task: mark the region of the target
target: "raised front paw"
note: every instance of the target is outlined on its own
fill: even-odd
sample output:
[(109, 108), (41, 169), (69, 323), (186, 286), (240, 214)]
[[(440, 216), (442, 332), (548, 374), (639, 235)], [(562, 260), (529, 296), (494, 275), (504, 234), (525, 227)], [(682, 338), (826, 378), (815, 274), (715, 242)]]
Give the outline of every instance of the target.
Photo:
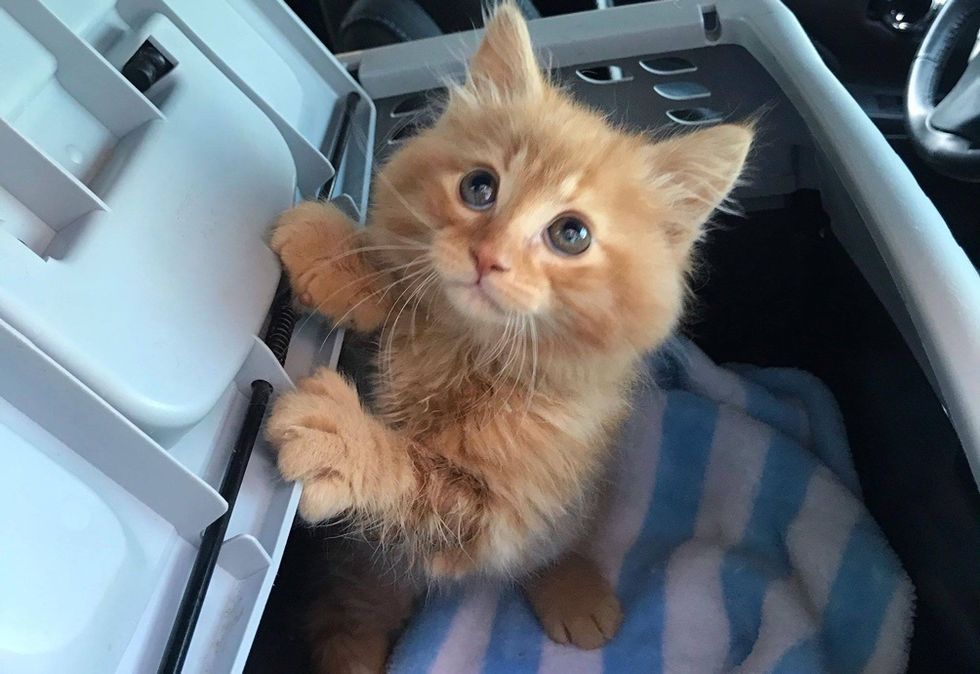
[(276, 402), (267, 426), (266, 435), (276, 450), (279, 470), (286, 480), (303, 482), (304, 488), (299, 507), (301, 516), (311, 522), (324, 521), (352, 507), (364, 458), (375, 449), (371, 420), (362, 409), (354, 389), (336, 372), (324, 368), (301, 382), (297, 390), (284, 395)]
[(339, 323), (350, 324), (361, 331), (371, 331), (380, 319), (380, 309), (376, 298), (372, 297), (378, 276), (365, 264), (360, 252), (362, 240), (353, 222), (337, 207), (326, 202), (310, 201), (301, 204), (283, 213), (277, 222), (270, 241), (270, 246), (280, 257), (298, 301), (307, 307), (320, 312)]
[(312, 305), (314, 300), (310, 293), (310, 286), (317, 272), (325, 263), (343, 253), (356, 233), (352, 224), (345, 214), (331, 204), (318, 201), (308, 201), (291, 208), (280, 216), (274, 228), (269, 245), (280, 257), (293, 285), (296, 296), (303, 304)]

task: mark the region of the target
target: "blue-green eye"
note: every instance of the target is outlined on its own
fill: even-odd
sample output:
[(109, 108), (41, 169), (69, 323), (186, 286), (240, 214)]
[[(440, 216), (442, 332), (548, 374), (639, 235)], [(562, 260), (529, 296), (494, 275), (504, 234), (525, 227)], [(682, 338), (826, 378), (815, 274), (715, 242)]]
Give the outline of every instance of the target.
[(492, 171), (485, 169), (476, 169), (465, 175), (461, 181), (459, 191), (462, 201), (470, 208), (477, 210), (486, 210), (493, 206), (496, 200), (498, 185), (498, 178)]
[(562, 215), (555, 219), (548, 227), (545, 232), (545, 239), (553, 249), (560, 253), (573, 256), (584, 253), (589, 247), (591, 243), (591, 235), (589, 229), (582, 219), (573, 215)]

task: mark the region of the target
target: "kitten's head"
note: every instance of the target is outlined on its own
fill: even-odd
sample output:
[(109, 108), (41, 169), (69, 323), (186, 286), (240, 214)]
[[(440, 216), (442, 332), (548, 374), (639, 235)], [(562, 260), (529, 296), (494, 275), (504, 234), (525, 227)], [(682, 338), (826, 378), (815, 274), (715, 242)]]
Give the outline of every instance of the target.
[[(674, 328), (681, 311), (692, 249), (705, 221), (732, 189), (743, 167), (752, 138), (750, 127), (726, 125), (660, 141), (618, 129), (553, 85), (539, 69), (522, 15), (508, 2), (495, 11), (463, 85), (451, 91), (446, 109), (434, 126), (407, 142), (385, 167), (375, 185), (374, 224), (398, 236), (424, 242), (437, 286), (435, 302), (444, 304), (452, 322), (492, 341), (513, 321), (534, 321), (538, 338), (602, 349), (631, 347), (642, 351), (659, 343)], [(391, 261), (405, 263), (409, 254)]]

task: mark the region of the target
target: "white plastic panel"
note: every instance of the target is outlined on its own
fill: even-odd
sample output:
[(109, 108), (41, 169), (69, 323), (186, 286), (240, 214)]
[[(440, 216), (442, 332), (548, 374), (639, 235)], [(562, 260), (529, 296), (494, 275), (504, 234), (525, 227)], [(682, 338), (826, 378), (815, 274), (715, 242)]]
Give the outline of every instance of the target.
[[(101, 170), (88, 178), (88, 186), (103, 198), (105, 209), (82, 214), (68, 225), (56, 222), (58, 234), (41, 254), (24, 246), (8, 232), (0, 232), (0, 314), (140, 426), (162, 438), (198, 421), (209, 411), (242, 363), (263, 320), (279, 276), (278, 262), (263, 240), (271, 219), (293, 202), (296, 176), (292, 157), (276, 127), (164, 17), (151, 17), (149, 33), (180, 65), (150, 94), (164, 117), (145, 124), (118, 140), (109, 156), (100, 161)], [(119, 78), (126, 91), (150, 105), (104, 61), (101, 67)], [(51, 142), (38, 127), (37, 142)]]
[[(227, 510), (217, 490), (244, 415), (250, 381), (265, 378), (279, 393), (293, 384), (258, 336), (281, 273), (265, 240), (274, 217), (301, 196), (312, 196), (335, 174), (331, 164), (341, 102), (358, 91), (354, 81), (277, 0), (195, 3), (159, 0), (4, 0), (0, 7), (0, 367), (0, 510), (16, 514), (0, 521), (0, 672), (145, 672), (156, 671), (204, 529)], [(184, 672), (241, 671), (296, 511), (299, 489), (279, 479), (271, 454), (260, 438), (252, 454)], [(170, 59), (175, 68), (142, 95), (123, 78), (119, 69), (147, 41)], [(364, 204), (371, 149), (353, 142), (344, 155), (344, 186)], [(326, 349), (299, 349), (306, 370), (337, 356), (333, 338)], [(365, 97), (354, 111), (361, 139), (370, 137), (373, 107)]]
[[(312, 197), (334, 173), (324, 154), (332, 148), (339, 99), (356, 89), (351, 79), (278, 2), (189, 3), (178, 0), (130, 0), (87, 2), (12, 0), (0, 11), (1, 53), (17, 55), (17, 74), (4, 67), (0, 85), (0, 315), (105, 397), (126, 416), (168, 445), (210, 411), (243, 361), (266, 312), (280, 270), (263, 237), (271, 221), (300, 194)], [(116, 70), (148, 39), (177, 66), (143, 97)], [(362, 137), (358, 154), (362, 165), (371, 154)]]
[[(0, 606), (0, 672), (111, 671), (129, 640), (131, 626), (140, 618), (156, 581), (163, 554), (173, 540), (166, 523), (135, 498), (92, 468), (66, 446), (53, 439), (0, 399), (0, 457), (7, 469), (0, 473), (0, 485), (5, 501), (17, 503), (16, 516), (0, 517), (0, 532), (6, 542), (0, 557), (0, 593), (5, 598)], [(44, 475), (44, 489), (38, 489), (37, 476)], [(90, 647), (92, 641), (102, 644), (101, 653)], [(67, 554), (52, 554), (53, 548), (63, 548)]]
[(174, 547), (196, 544), (199, 532), (226, 509), (224, 499), (65, 371), (4, 324), (0, 323), (0, 353), (5, 358), (0, 384), (0, 507), (8, 515), (0, 519), (0, 597), (0, 672), (113, 671), (153, 595), (161, 573)]

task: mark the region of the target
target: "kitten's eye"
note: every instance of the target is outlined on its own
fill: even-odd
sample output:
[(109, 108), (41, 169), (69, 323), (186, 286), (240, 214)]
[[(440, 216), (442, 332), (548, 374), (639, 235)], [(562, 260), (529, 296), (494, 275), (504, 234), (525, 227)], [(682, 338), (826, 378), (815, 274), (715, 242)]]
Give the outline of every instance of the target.
[(591, 235), (588, 228), (581, 218), (571, 215), (562, 215), (555, 219), (548, 227), (545, 232), (545, 238), (554, 250), (567, 255), (578, 255), (583, 253), (589, 248), (591, 241)]
[(460, 197), (467, 206), (475, 210), (485, 210), (491, 207), (496, 199), (498, 184), (497, 176), (492, 172), (486, 169), (476, 169), (465, 175), (462, 180), (459, 187)]

